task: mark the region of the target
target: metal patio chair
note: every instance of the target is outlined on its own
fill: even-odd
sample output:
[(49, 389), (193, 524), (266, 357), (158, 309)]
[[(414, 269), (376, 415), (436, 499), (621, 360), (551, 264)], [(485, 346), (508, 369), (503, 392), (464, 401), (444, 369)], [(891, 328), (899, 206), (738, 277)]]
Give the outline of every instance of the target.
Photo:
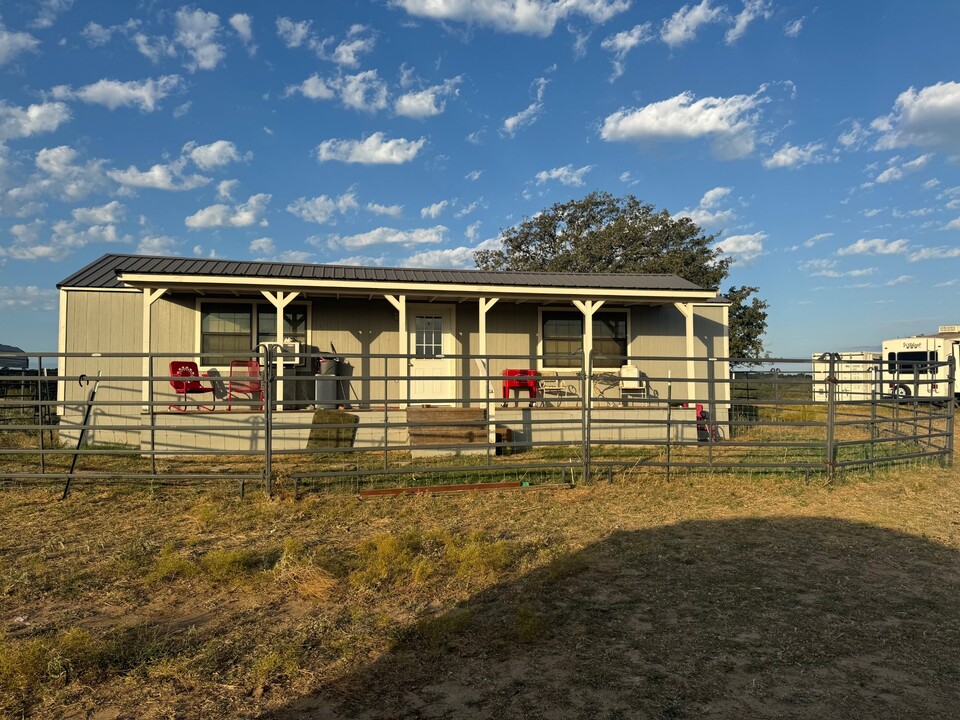
[(213, 385), (205, 386), (199, 378), (207, 376), (200, 375), (197, 363), (193, 361), (171, 361), (169, 365), (170, 383), (177, 395), (182, 397), (182, 406), (178, 404), (169, 405), (168, 409), (180, 412), (188, 412), (188, 397), (196, 395), (202, 396), (208, 393), (211, 395), (211, 405), (203, 405), (198, 402), (195, 406), (196, 410), (213, 411), (215, 400), (214, 389)]
[(230, 372), (228, 380), (228, 411), (232, 411), (232, 402), (238, 394), (248, 396), (251, 402), (259, 398), (260, 402), (259, 412), (263, 411), (264, 394), (262, 384), (260, 364), (258, 360), (233, 360), (230, 365)]

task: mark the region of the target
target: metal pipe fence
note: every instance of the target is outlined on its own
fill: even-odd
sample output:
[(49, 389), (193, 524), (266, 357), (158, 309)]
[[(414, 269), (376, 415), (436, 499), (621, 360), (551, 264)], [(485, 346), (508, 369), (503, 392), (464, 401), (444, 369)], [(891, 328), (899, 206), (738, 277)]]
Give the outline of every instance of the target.
[[(839, 473), (914, 462), (952, 463), (955, 377), (952, 360), (900, 367), (877, 361), (852, 361), (827, 353), (818, 360), (612, 355), (454, 355), (423, 357), (394, 354), (287, 353), (266, 345), (232, 369), (220, 365), (224, 353), (78, 354), (24, 354), (33, 369), (13, 376), (0, 375), (0, 483), (60, 482), (66, 491), (83, 483), (124, 480), (154, 485), (194, 481), (239, 483), (241, 494), (252, 481), (272, 495), (277, 484), (365, 493), (459, 486), (588, 482), (610, 477), (714, 471), (785, 472), (834, 479)], [(192, 375), (179, 374), (189, 364)]]

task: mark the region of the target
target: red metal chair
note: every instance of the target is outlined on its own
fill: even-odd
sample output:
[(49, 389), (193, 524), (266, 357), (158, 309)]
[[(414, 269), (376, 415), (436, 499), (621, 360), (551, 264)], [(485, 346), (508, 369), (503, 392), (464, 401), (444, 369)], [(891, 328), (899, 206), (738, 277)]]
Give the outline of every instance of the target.
[(261, 370), (259, 360), (233, 360), (230, 366), (230, 374), (228, 382), (228, 411), (232, 410), (232, 400), (238, 395), (248, 395), (251, 401), (259, 398), (261, 404), (259, 410), (263, 411), (264, 394), (260, 377)]
[[(507, 401), (512, 391), (517, 402), (519, 401), (519, 391), (526, 390), (532, 402), (538, 395), (538, 386), (537, 371), (534, 369), (504, 369), (503, 374), (504, 378), (502, 382), (502, 400)], [(503, 407), (507, 407), (507, 402), (503, 402)]]
[[(173, 361), (169, 363), (170, 382), (176, 394), (183, 397), (183, 406), (170, 404), (169, 409), (181, 412), (188, 412), (187, 396), (211, 394), (211, 402), (215, 404), (214, 386), (204, 386), (200, 380), (200, 375), (197, 363), (192, 361)], [(213, 411), (215, 407), (198, 404), (196, 406), (197, 411), (202, 410)]]

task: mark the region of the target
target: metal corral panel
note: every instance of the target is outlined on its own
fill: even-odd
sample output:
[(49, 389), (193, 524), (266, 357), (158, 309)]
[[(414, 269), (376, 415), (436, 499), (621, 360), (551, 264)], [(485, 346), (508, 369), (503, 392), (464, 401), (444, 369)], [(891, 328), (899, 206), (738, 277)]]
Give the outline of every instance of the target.
[[(835, 400), (842, 401), (870, 400), (875, 393), (880, 394), (880, 353), (865, 351), (852, 351), (832, 354), (836, 357), (834, 364), (834, 370), (837, 382)], [(830, 373), (829, 353), (813, 353), (812, 358), (812, 386), (813, 400), (817, 402), (827, 402), (829, 390), (828, 378)]]

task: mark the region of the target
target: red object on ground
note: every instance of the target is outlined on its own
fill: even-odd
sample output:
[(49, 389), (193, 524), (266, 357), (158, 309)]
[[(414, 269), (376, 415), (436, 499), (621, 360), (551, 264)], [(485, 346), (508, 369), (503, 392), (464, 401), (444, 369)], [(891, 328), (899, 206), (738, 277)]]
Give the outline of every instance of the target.
[(503, 372), (504, 379), (502, 383), (502, 398), (505, 400), (509, 398), (512, 390), (519, 391), (526, 390), (531, 398), (537, 398), (538, 387), (537, 372), (535, 369), (505, 369)]

